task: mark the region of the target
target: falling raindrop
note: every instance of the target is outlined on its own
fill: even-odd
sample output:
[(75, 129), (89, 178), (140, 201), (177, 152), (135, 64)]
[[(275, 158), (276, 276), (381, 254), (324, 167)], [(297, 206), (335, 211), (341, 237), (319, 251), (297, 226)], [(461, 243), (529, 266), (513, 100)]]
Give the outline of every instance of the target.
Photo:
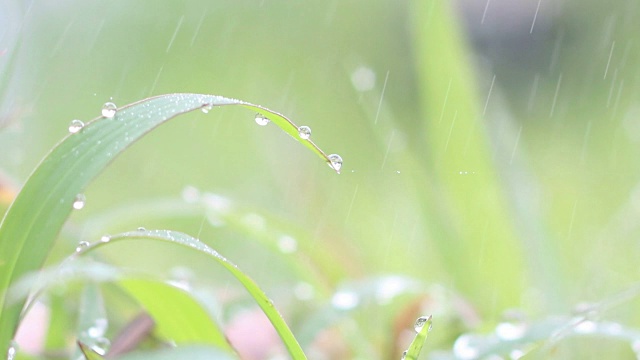
[(430, 315), (428, 316), (422, 316), (417, 319), (414, 325), (414, 329), (416, 333), (420, 333), (426, 324), (430, 325), (428, 330), (431, 330), (432, 324), (431, 319), (432, 321), (432, 316)]
[(84, 249), (88, 248), (90, 245), (91, 244), (87, 241), (80, 241), (77, 246), (75, 250), (76, 253), (80, 252)]
[(298, 133), (300, 138), (306, 140), (310, 138), (311, 134), (311, 128), (307, 126), (300, 126), (298, 129)]
[(101, 112), (102, 116), (106, 118), (113, 118), (115, 115), (117, 111), (117, 107), (114, 103), (110, 102), (108, 102), (103, 105)]
[(268, 118), (263, 115), (258, 113), (255, 117), (255, 121), (258, 125), (262, 126), (266, 126), (270, 121)]
[(73, 206), (74, 209), (79, 210), (83, 208), (84, 208), (86, 201), (86, 197), (82, 194), (78, 194), (75, 198), (72, 206)]
[(330, 161), (329, 166), (332, 167), (335, 171), (339, 173), (343, 163), (343, 161), (340, 155), (336, 154), (332, 154), (327, 157)]
[(292, 237), (287, 235), (282, 235), (278, 240), (277, 244), (279, 249), (282, 253), (287, 254), (294, 253), (297, 249), (297, 243), (296, 239)]
[(92, 350), (99, 354), (99, 355), (104, 356), (107, 352), (109, 348), (111, 345), (110, 340), (104, 337), (100, 337), (95, 340), (95, 343), (91, 346)]
[(334, 294), (331, 300), (331, 304), (338, 310), (350, 310), (354, 308), (359, 304), (360, 300), (358, 294), (352, 291), (344, 290), (338, 292)]
[(85, 125), (81, 120), (79, 120), (75, 119), (71, 121), (68, 127), (69, 134), (70, 133), (74, 134), (80, 131)]

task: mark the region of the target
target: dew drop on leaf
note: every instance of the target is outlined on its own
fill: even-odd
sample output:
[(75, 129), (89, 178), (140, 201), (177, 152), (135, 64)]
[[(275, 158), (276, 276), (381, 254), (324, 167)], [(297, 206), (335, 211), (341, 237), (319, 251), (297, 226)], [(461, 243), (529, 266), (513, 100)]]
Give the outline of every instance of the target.
[(111, 345), (110, 340), (104, 337), (100, 337), (95, 340), (95, 342), (91, 347), (91, 349), (100, 355), (103, 356), (105, 355)]
[(110, 102), (108, 102), (103, 105), (101, 112), (102, 116), (106, 118), (113, 118), (115, 115), (117, 111), (117, 107), (114, 103)]
[(302, 139), (306, 140), (310, 138), (311, 134), (311, 128), (307, 126), (300, 126), (298, 129), (298, 133), (301, 139)]
[(203, 107), (202, 106), (201, 111), (206, 114), (214, 107), (212, 105), (208, 105)]
[(103, 235), (100, 239), (101, 242), (106, 243), (110, 241), (111, 240), (111, 236), (109, 235)]
[(330, 161), (329, 166), (333, 168), (335, 171), (339, 173), (343, 163), (343, 161), (340, 155), (336, 154), (332, 154), (328, 156), (328, 157)]
[(256, 114), (255, 118), (255, 122), (259, 125), (262, 126), (266, 126), (270, 121), (268, 118), (261, 114)]
[(77, 246), (75, 250), (76, 253), (80, 252), (84, 249), (85, 249), (90, 246), (90, 243), (87, 241), (80, 241)]
[(406, 350), (402, 353), (401, 360), (405, 360), (408, 353), (408, 351)]
[(78, 194), (74, 200), (73, 205), (72, 205), (74, 209), (79, 210), (83, 208), (84, 208), (86, 201), (86, 197), (82, 194)]
[(75, 119), (71, 121), (68, 128), (69, 133), (70, 133), (74, 134), (80, 131), (85, 125), (81, 120), (80, 120)]
[(416, 321), (414, 325), (414, 329), (416, 333), (420, 333), (425, 325), (428, 323), (429, 325), (429, 331), (431, 328), (431, 322), (432, 316), (420, 316)]
[(7, 352), (7, 360), (14, 360), (16, 356), (18, 349), (18, 345), (15, 341), (11, 341), (9, 348)]

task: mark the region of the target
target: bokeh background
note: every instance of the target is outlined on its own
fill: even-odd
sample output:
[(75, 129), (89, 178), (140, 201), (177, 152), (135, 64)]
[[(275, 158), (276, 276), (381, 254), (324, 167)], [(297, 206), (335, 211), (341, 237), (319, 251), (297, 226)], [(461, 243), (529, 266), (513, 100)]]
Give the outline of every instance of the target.
[[(86, 207), (73, 215), (49, 261), (53, 264), (72, 251), (77, 242), (138, 227), (175, 229), (200, 237), (238, 264), (265, 289), (316, 358), (397, 358), (408, 343), (413, 320), (424, 313), (434, 313), (434, 328), (423, 357), (465, 356), (450, 350), (463, 333), (489, 334), (511, 308), (532, 323), (558, 316), (570, 316), (577, 306), (596, 304), (595, 318), (633, 329), (639, 326), (637, 291), (640, 223), (640, 145), (640, 3), (634, 0), (596, 1), (496, 0), (336, 1), (233, 0), (168, 2), (144, 1), (3, 1), (0, 5), (0, 165), (4, 209), (41, 158), (66, 135), (71, 119), (91, 120), (107, 100), (122, 105), (161, 93), (188, 92), (224, 95), (263, 105), (311, 127), (313, 140), (328, 153), (339, 153), (345, 161), (339, 176), (275, 126), (258, 127), (245, 109), (222, 108), (185, 115), (158, 128), (125, 152), (86, 191)], [(240, 316), (259, 316), (236, 284), (218, 270), (205, 267), (199, 258), (143, 243), (103, 254), (111, 262), (169, 276), (188, 266), (193, 281), (216, 291), (230, 328)], [(613, 355), (617, 358), (635, 358), (631, 343), (607, 332), (596, 340), (568, 340), (555, 345), (556, 357)], [(198, 202), (203, 194), (236, 210), (236, 222), (174, 205)], [(115, 318), (128, 312), (116, 303), (111, 308)]]

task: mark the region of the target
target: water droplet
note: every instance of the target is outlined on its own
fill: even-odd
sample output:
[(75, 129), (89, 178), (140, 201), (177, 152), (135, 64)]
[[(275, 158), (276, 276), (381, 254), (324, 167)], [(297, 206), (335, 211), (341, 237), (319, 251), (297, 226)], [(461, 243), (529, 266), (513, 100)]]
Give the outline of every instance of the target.
[(428, 316), (422, 316), (417, 319), (414, 325), (414, 329), (416, 333), (420, 333), (426, 324), (428, 324), (429, 328), (428, 330), (430, 331), (432, 326), (432, 316), (430, 315)]
[(306, 140), (310, 138), (311, 134), (311, 128), (307, 126), (300, 126), (298, 129), (298, 133), (301, 139), (302, 139)]
[(102, 116), (106, 118), (113, 118), (115, 115), (117, 111), (117, 107), (114, 103), (110, 102), (108, 102), (103, 105), (101, 112)]
[(590, 334), (595, 333), (597, 329), (597, 325), (598, 324), (593, 321), (589, 320), (585, 320), (580, 322), (574, 327), (574, 332), (580, 334)]
[(463, 360), (469, 360), (477, 358), (479, 356), (480, 352), (478, 345), (478, 340), (475, 336), (467, 334), (463, 334), (454, 342), (453, 349), (454, 355)]
[(72, 205), (74, 209), (79, 210), (83, 208), (84, 208), (86, 201), (86, 197), (82, 194), (78, 194), (74, 200), (73, 205)]
[(255, 121), (258, 125), (262, 126), (266, 126), (270, 121), (268, 118), (263, 115), (258, 113), (255, 117)]
[(315, 291), (312, 285), (306, 282), (299, 282), (294, 288), (294, 294), (297, 299), (302, 300), (310, 300), (314, 297), (315, 293)]
[(103, 235), (100, 239), (100, 240), (102, 243), (106, 243), (110, 241), (111, 240), (111, 236), (109, 235)]
[(91, 349), (100, 355), (103, 356), (107, 353), (108, 350), (111, 345), (110, 340), (104, 337), (100, 337), (96, 339), (94, 343), (91, 347)]
[(71, 121), (68, 128), (69, 133), (75, 134), (76, 133), (80, 131), (85, 125), (81, 120), (80, 120), (75, 119)]
[(137, 231), (143, 232), (146, 231), (146, 228), (144, 227), (139, 227), (138, 226)]
[(328, 156), (328, 157), (330, 161), (329, 166), (333, 168), (335, 171), (339, 173), (343, 163), (343, 161), (340, 155), (336, 154), (332, 154)]
[(376, 75), (374, 71), (370, 68), (365, 66), (359, 66), (351, 75), (351, 81), (355, 89), (360, 92), (368, 91), (374, 88), (376, 81)]
[(90, 246), (90, 243), (87, 241), (80, 241), (77, 246), (75, 250), (76, 253), (80, 252)]
[(522, 338), (526, 332), (526, 324), (522, 323), (502, 322), (497, 325), (495, 331), (496, 334), (500, 339), (508, 341), (516, 340)]
[(102, 337), (105, 333), (108, 327), (108, 320), (105, 318), (96, 318), (93, 325), (87, 329), (87, 335), (92, 338), (96, 339)]
[(342, 310), (350, 310), (354, 308), (359, 304), (360, 300), (358, 294), (352, 291), (344, 290), (338, 292), (334, 294), (331, 300), (332, 305), (337, 309)]
[(408, 353), (408, 351), (406, 350), (404, 351), (403, 352), (401, 358), (401, 360), (405, 360)]
[(509, 358), (513, 360), (517, 360), (521, 358), (525, 355), (525, 352), (523, 350), (519, 349), (513, 349), (509, 354)]
[(208, 105), (203, 107), (202, 106), (201, 111), (206, 114), (213, 108), (213, 105)]
[(17, 342), (13, 341), (11, 341), (10, 345), (7, 352), (7, 360), (14, 360), (18, 350), (18, 346)]
[(287, 235), (282, 235), (278, 240), (277, 244), (279, 249), (282, 253), (287, 254), (294, 253), (297, 249), (297, 243), (296, 239), (292, 237)]

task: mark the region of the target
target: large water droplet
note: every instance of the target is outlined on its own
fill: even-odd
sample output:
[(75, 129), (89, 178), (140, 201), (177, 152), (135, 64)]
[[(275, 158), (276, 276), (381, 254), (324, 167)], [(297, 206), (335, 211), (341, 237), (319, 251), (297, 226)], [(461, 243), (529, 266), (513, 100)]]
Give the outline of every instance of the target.
[(432, 326), (432, 316), (430, 315), (428, 316), (422, 316), (417, 319), (414, 325), (414, 329), (416, 333), (420, 333), (424, 327), (424, 326), (428, 324), (429, 328), (428, 330), (430, 331)]
[(311, 134), (311, 128), (307, 126), (300, 126), (298, 129), (298, 133), (300, 138), (306, 140), (310, 138)]
[(75, 119), (71, 121), (68, 127), (68, 131), (73, 134), (78, 132), (86, 125), (80, 120)]
[(91, 244), (87, 241), (80, 241), (77, 246), (75, 250), (75, 252), (80, 252), (85, 249), (89, 247), (90, 245)]
[(104, 337), (100, 337), (96, 339), (94, 343), (91, 347), (91, 349), (100, 355), (103, 356), (106, 354), (109, 349), (111, 345), (110, 340)]
[(282, 235), (278, 240), (277, 244), (279, 249), (282, 253), (287, 254), (294, 253), (297, 249), (297, 243), (296, 239), (292, 237), (287, 235)]
[(111, 240), (111, 236), (109, 235), (104, 235), (100, 238), (100, 242), (105, 243), (109, 242)]
[(331, 300), (332, 305), (337, 309), (342, 310), (350, 310), (354, 308), (359, 304), (360, 300), (358, 294), (352, 291), (344, 290), (338, 292), (334, 294)]
[(343, 161), (340, 155), (336, 154), (332, 154), (328, 156), (328, 157), (330, 161), (329, 166), (333, 168), (335, 171), (339, 173), (343, 163)]
[(86, 201), (86, 197), (82, 194), (78, 194), (74, 200), (73, 205), (72, 205), (74, 209), (79, 210), (83, 208), (84, 208)]
[(268, 118), (263, 115), (258, 113), (255, 117), (255, 121), (258, 125), (262, 126), (266, 126), (270, 121)]
[(101, 112), (102, 116), (106, 118), (113, 118), (115, 115), (117, 111), (117, 107), (114, 103), (110, 102), (108, 102), (103, 105)]
[(502, 322), (497, 325), (495, 331), (496, 334), (500, 339), (508, 341), (516, 340), (522, 338), (526, 332), (526, 324), (522, 323)]

